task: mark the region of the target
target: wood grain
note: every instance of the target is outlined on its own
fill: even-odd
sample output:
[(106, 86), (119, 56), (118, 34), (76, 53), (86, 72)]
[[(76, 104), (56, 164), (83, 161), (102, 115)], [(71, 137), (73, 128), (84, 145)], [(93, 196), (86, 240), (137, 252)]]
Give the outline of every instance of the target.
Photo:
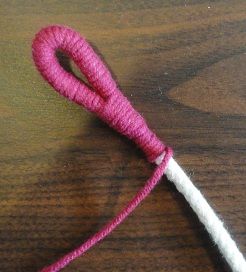
[[(188, 172), (214, 208), (224, 220), (244, 254), (246, 254), (246, 190), (245, 181), (246, 113), (245, 80), (246, 66), (246, 4), (244, 0), (209, 1), (164, 1), (158, 0), (140, 1), (32, 1), (2, 0), (0, 10), (1, 35), (0, 108), (0, 271), (36, 271), (77, 246), (117, 213), (144, 183), (154, 169), (134, 145), (110, 129), (94, 116), (75, 105), (58, 96), (38, 74), (31, 60), (31, 43), (35, 34), (40, 28), (49, 24), (64, 24), (73, 27), (85, 36), (107, 63), (124, 93), (146, 118), (151, 128), (163, 139), (176, 150), (175, 157)], [(163, 177), (163, 181), (152, 194), (111, 236), (68, 267), (63, 271), (208, 271), (230, 271), (204, 229), (181, 195)]]

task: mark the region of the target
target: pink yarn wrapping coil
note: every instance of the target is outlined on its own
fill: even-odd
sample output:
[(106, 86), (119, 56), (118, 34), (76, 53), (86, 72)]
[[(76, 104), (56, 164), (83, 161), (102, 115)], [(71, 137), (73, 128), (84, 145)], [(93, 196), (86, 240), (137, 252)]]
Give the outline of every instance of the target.
[[(90, 248), (105, 237), (117, 227), (137, 206), (151, 191), (157, 184), (164, 173), (168, 162), (172, 155), (172, 149), (164, 145), (148, 127), (143, 117), (135, 110), (127, 99), (118, 88), (110, 73), (98, 56), (84, 38), (70, 28), (62, 26), (50, 26), (41, 30), (36, 36), (33, 42), (32, 49), (34, 62), (41, 74), (60, 94), (93, 112), (110, 126), (136, 143), (144, 152), (150, 162), (154, 162), (160, 155), (164, 157), (160, 164), (155, 170), (151, 178), (147, 181), (145, 185), (117, 216), (97, 233), (76, 249), (66, 255), (53, 264), (41, 270), (43, 272), (53, 272), (58, 271), (63, 268), (74, 259), (82, 255)], [(83, 74), (85, 75), (93, 90), (62, 68), (57, 59), (56, 54), (58, 50), (63, 52), (69, 56), (76, 63)]]

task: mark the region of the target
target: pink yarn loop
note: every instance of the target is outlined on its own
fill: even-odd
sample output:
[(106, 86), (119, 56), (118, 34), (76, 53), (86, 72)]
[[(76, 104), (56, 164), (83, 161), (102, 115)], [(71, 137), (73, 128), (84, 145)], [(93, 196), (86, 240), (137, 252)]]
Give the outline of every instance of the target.
[[(36, 36), (33, 42), (32, 48), (34, 61), (38, 69), (44, 78), (61, 94), (71, 100), (83, 106), (88, 110), (95, 113), (110, 126), (136, 143), (145, 153), (149, 161), (153, 162), (157, 157), (163, 153), (165, 146), (148, 127), (143, 117), (132, 107), (130, 103), (118, 88), (109, 71), (98, 56), (84, 38), (83, 38), (76, 32), (69, 28), (61, 26), (50, 26), (41, 30)], [(85, 75), (93, 89), (92, 90), (74, 76), (63, 69), (60, 64), (56, 56), (58, 50), (63, 52), (73, 59), (83, 74)]]
[[(76, 249), (67, 254), (51, 265), (42, 269), (42, 272), (56, 272), (63, 268), (73, 260), (82, 255), (98, 242), (105, 238), (109, 234), (144, 200), (158, 183), (164, 173), (168, 162), (172, 155), (172, 149), (164, 145), (148, 127), (143, 117), (132, 107), (130, 103), (119, 90), (110, 73), (97, 55), (86, 41), (76, 32), (69, 28), (61, 26), (51, 26), (41, 30), (36, 36), (33, 42), (33, 59), (38, 69), (42, 75), (59, 93), (90, 111), (96, 113), (99, 117), (113, 128), (135, 142), (145, 153), (149, 161), (154, 162), (158, 157), (158, 166), (151, 177), (144, 186), (117, 216), (89, 239)], [(61, 50), (74, 60), (83, 74), (85, 75), (93, 90), (62, 68), (56, 57), (56, 50)], [(164, 158), (159, 165), (159, 159)]]

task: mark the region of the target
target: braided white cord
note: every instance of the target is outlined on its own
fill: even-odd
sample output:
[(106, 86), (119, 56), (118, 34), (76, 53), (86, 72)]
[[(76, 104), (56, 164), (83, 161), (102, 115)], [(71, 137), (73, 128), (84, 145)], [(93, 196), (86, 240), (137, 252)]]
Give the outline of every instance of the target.
[(242, 254), (226, 229), (224, 228), (223, 223), (218, 217), (200, 192), (193, 184), (189, 178), (182, 169), (172, 157), (167, 166), (165, 174), (170, 181), (174, 183), (179, 192), (183, 194), (185, 198), (206, 228), (213, 240), (217, 245), (220, 251), (234, 272), (246, 272), (246, 262)]

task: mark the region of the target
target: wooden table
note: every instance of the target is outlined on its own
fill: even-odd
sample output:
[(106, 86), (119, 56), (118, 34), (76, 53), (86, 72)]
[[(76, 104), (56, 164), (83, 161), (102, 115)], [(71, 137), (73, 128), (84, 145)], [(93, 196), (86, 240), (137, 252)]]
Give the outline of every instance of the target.
[[(243, 253), (246, 254), (246, 213), (245, 154), (246, 104), (245, 96), (246, 78), (246, 32), (246, 2), (233, 0), (212, 2), (206, 1), (48, 1), (2, 1), (0, 9), (1, 31), (0, 148), (0, 271), (35, 271), (52, 262), (81, 243), (114, 216), (146, 181), (153, 169), (136, 146), (110, 129), (93, 115), (60, 97), (37, 73), (31, 58), (31, 45), (34, 35), (41, 27), (51, 24), (64, 24), (73, 27), (85, 36), (108, 64), (125, 95), (130, 99), (137, 110), (143, 114), (152, 129), (167, 143), (175, 148), (175, 157), (186, 170), (228, 227)], [(111, 236), (67, 267), (64, 271), (213, 271), (230, 271), (204, 229), (184, 199), (164, 177), (162, 182), (144, 202)], [(74, 74), (78, 72), (72, 63)]]

